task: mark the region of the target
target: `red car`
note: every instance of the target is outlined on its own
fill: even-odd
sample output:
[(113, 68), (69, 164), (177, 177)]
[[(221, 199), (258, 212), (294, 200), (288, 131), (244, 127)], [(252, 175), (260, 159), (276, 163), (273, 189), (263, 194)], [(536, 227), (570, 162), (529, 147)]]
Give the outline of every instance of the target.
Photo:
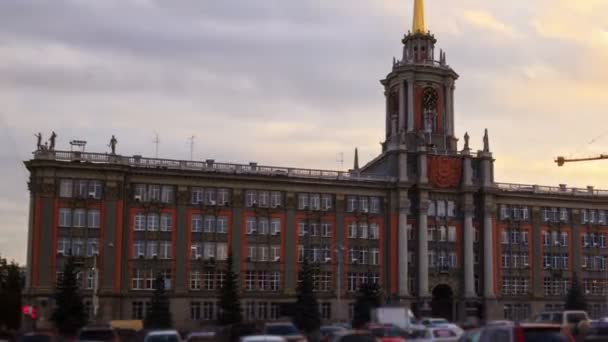
[(401, 329), (395, 326), (391, 325), (373, 324), (369, 324), (366, 329), (371, 332), (377, 339), (378, 342), (405, 342), (405, 332)]
[(547, 324), (523, 323), (521, 324), (493, 326), (488, 326), (483, 329), (478, 342), (574, 342), (574, 338), (564, 329), (560, 325)]

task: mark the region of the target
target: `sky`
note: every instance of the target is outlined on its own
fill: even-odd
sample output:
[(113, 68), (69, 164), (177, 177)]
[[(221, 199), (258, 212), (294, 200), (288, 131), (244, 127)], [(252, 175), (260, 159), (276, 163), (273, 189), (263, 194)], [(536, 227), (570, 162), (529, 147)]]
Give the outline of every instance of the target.
[[(400, 58), (403, 34), (411, 28), (413, 0), (115, 0), (95, 1), (73, 0), (0, 0), (0, 144), (0, 255), (25, 263), (29, 196), (27, 188), (28, 173), (23, 164), (35, 148), (35, 133), (41, 132), (46, 140), (53, 129), (58, 134), (57, 149), (69, 149), (69, 140), (86, 140), (88, 151), (105, 152), (111, 135), (116, 134), (119, 154), (155, 156), (154, 135), (159, 135), (159, 158), (190, 159), (190, 136), (194, 136), (193, 158), (229, 162), (344, 170), (352, 166), (354, 148), (358, 146), (362, 164), (379, 154), (384, 132), (384, 95), (379, 81), (390, 71), (393, 56)], [(495, 162), (495, 179), (500, 182), (608, 188), (608, 178), (603, 173), (608, 161), (572, 164), (559, 169), (552, 161), (555, 156), (585, 156), (607, 152), (608, 61), (608, 0), (426, 0), (426, 22), (447, 55), (447, 63), (461, 75), (456, 84), (456, 131), (459, 136), (469, 133), (473, 150), (481, 147), (484, 127), (488, 129)]]

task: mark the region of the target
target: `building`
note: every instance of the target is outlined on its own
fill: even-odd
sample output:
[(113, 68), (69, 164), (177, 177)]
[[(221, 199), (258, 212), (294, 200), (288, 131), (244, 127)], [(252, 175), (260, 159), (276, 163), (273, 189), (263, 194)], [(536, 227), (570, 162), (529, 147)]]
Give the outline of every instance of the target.
[(445, 53), (435, 51), (436, 38), (424, 26), (423, 0), (416, 0), (413, 30), (403, 37), (403, 59), (394, 61), (389, 74), (381, 81), (386, 96), (386, 133), (380, 156), (347, 172), (219, 163), (213, 160), (183, 161), (97, 153), (39, 148), (25, 164), (30, 173), (29, 190), (31, 195), (28, 243), (28, 272), (27, 300), (38, 307), (42, 320), (50, 314), (52, 290), (67, 254), (79, 256), (83, 293), (92, 298), (94, 283), (93, 264), (99, 268), (99, 314), (106, 319), (143, 318), (150, 296), (154, 274), (164, 274), (175, 322), (182, 327), (194, 327), (212, 320), (216, 314), (216, 291), (223, 281), (226, 255), (232, 250), (240, 276), (244, 315), (249, 320), (277, 319), (286, 303), (293, 302), (299, 264), (307, 256), (318, 269), (315, 284), (324, 320), (347, 320), (352, 313), (352, 304), (358, 285), (369, 278), (380, 283), (389, 302), (411, 305), (418, 313), (457, 320), (472, 315), (488, 318), (522, 319), (545, 309), (559, 309), (573, 276), (578, 275), (587, 292), (592, 316), (607, 315), (608, 281), (606, 235), (608, 228), (608, 191), (502, 183), (494, 181), (493, 157), (486, 130), (481, 150), (472, 151), (467, 134), (459, 148), (454, 125), (454, 85), (459, 75), (448, 65)]

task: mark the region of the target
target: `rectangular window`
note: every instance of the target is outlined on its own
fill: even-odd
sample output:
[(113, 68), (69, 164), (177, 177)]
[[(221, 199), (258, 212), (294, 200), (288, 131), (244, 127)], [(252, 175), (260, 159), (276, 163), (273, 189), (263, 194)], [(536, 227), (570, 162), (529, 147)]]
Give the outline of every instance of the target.
[(448, 229), (448, 241), (451, 242), (456, 242), (456, 227), (452, 226), (449, 226)]
[(73, 196), (73, 181), (70, 179), (61, 179), (60, 182), (60, 191), (59, 193), (60, 197), (65, 198), (69, 198)]
[(254, 271), (248, 271), (246, 272), (245, 283), (245, 288), (247, 291), (251, 291), (255, 290), (256, 279), (256, 275)]
[(191, 247), (191, 258), (194, 260), (202, 258), (203, 254), (203, 247), (202, 243), (198, 242), (197, 243), (193, 243)]
[(100, 211), (96, 209), (92, 209), (88, 211), (87, 227), (92, 228), (99, 228), (100, 226)]
[(94, 256), (95, 255), (99, 255), (99, 252), (98, 248), (99, 244), (99, 239), (93, 238), (89, 238), (87, 241), (87, 256), (90, 257)]
[(59, 211), (59, 227), (70, 227), (71, 225), (72, 214), (71, 209), (65, 208), (60, 208)]
[(76, 256), (83, 256), (85, 251), (84, 250), (84, 241), (81, 239), (77, 238), (72, 240), (71, 253), (71, 255)]
[(248, 253), (247, 254), (247, 261), (251, 262), (256, 261), (256, 252), (257, 248), (258, 247), (249, 245), (250, 246), (247, 246)]
[(205, 189), (205, 204), (210, 205), (208, 206), (213, 206), (217, 205), (217, 203), (216, 190), (211, 188), (212, 189)]
[(134, 219), (134, 225), (133, 230), (136, 231), (145, 231), (146, 222), (145, 215), (142, 213), (136, 213)]
[(230, 201), (230, 193), (229, 189), (218, 189), (217, 196), (217, 201), (218, 205), (223, 206), (227, 206)]
[(347, 199), (347, 212), (353, 212), (357, 210), (357, 198), (354, 196), (348, 196)]
[(544, 231), (542, 233), (543, 245), (545, 246), (549, 246), (550, 244), (550, 236), (548, 232)]
[(317, 210), (321, 209), (321, 205), (320, 194), (311, 194), (309, 200), (309, 204), (311, 209), (313, 210)]
[(379, 197), (370, 197), (370, 212), (375, 214), (380, 213), (381, 209), (381, 202)]
[(73, 222), (73, 227), (85, 227), (86, 225), (86, 211), (83, 209), (75, 209), (73, 213), (73, 219), (72, 224)]
[(568, 233), (566, 232), (562, 232), (561, 235), (561, 245), (565, 247), (569, 246), (568, 245)]
[(321, 209), (324, 210), (331, 210), (333, 206), (332, 201), (332, 196), (327, 194), (323, 194), (321, 198)]
[(278, 245), (275, 245), (271, 246), (271, 255), (272, 261), (276, 262), (280, 260), (280, 246)]
[(200, 290), (201, 288), (201, 275), (199, 271), (191, 271), (190, 274), (190, 289), (193, 290)]
[(268, 246), (260, 246), (258, 251), (259, 261), (265, 262), (268, 261), (269, 255), (269, 251)]
[(252, 207), (255, 205), (257, 205), (257, 195), (256, 191), (252, 190), (248, 190), (245, 194), (245, 203), (246, 207)]
[(450, 217), (455, 217), (456, 215), (455, 203), (452, 201), (448, 201), (447, 204), (447, 216)]
[(379, 239), (379, 225), (376, 223), (372, 223), (370, 224), (369, 237), (371, 239)]
[(298, 229), (298, 233), (300, 237), (305, 236), (308, 234), (308, 228), (306, 223), (304, 222), (300, 222), (298, 226), (299, 230)]
[(151, 201), (155, 201), (157, 202), (161, 200), (161, 189), (160, 185), (148, 185), (148, 200)]
[(159, 229), (159, 215), (157, 214), (148, 214), (147, 219), (147, 230), (150, 231), (158, 231)]
[(137, 184), (135, 185), (134, 194), (134, 200), (139, 201), (146, 201), (148, 200), (148, 196), (147, 189), (145, 184)]
[(282, 197), (281, 192), (276, 191), (272, 191), (270, 195), (271, 197), (270, 199), (272, 208), (280, 207), (282, 204)]
[(247, 235), (251, 235), (256, 233), (256, 219), (251, 217), (248, 217), (246, 221), (246, 233)]
[(208, 233), (213, 233), (215, 230), (215, 217), (213, 216), (205, 216), (204, 221), (204, 223), (203, 232)]
[(203, 202), (204, 198), (204, 189), (202, 188), (197, 188), (199, 187), (195, 188), (192, 188), (191, 191), (191, 203), (194, 204), (199, 204)]
[(191, 221), (191, 228), (192, 232), (202, 232), (203, 228), (203, 220), (201, 215), (193, 215)]
[(163, 231), (168, 232), (172, 231), (173, 223), (173, 217), (170, 213), (166, 213), (161, 214), (160, 230)]
[(279, 235), (281, 231), (281, 220), (277, 218), (275, 218), (271, 220), (271, 235)]
[(437, 203), (437, 215), (440, 217), (445, 217), (446, 215), (446, 202), (442, 200), (438, 200)]
[(306, 194), (300, 193), (302, 194), (298, 194), (298, 209), (303, 210), (303, 209), (307, 209), (309, 206), (309, 199), (308, 194)]
[(606, 225), (606, 212), (603, 210), (599, 210), (598, 213), (598, 224), (604, 225), (605, 223)]
[(163, 259), (172, 259), (172, 242), (170, 241), (161, 241), (160, 244), (160, 258)]
[(268, 235), (269, 231), (269, 222), (267, 218), (259, 218), (258, 221), (258, 234), (263, 235)]
[(369, 212), (369, 202), (367, 197), (359, 197), (359, 211), (365, 213)]
[(146, 254), (147, 258), (153, 258), (158, 256), (158, 246), (157, 242), (153, 241), (147, 241), (146, 246)]
[(262, 191), (258, 192), (258, 203), (259, 207), (268, 207), (270, 203), (269, 193), (266, 191)]
[(371, 250), (371, 265), (378, 265), (379, 263), (379, 249), (375, 248), (374, 248), (372, 249)]
[(501, 205), (501, 219), (505, 220), (510, 218), (510, 208), (505, 205)]
[(228, 218), (223, 216), (224, 217), (218, 217), (216, 223), (216, 232), (219, 233), (223, 234), (227, 234), (228, 228)]
[(560, 208), (559, 213), (560, 217), (560, 221), (565, 222), (569, 221), (568, 220), (568, 209), (566, 208)]
[(204, 258), (206, 259), (210, 259), (215, 258), (216, 248), (216, 244), (212, 242), (204, 242), (203, 245)]
[(199, 302), (191, 302), (190, 305), (190, 319), (193, 320), (200, 320), (201, 318), (201, 303)]
[(208, 302), (203, 302), (201, 319), (207, 321), (214, 320), (215, 318), (215, 303), (206, 301)]
[(521, 234), (521, 240), (524, 245), (528, 245), (529, 241), (529, 232), (527, 231), (522, 231)]
[(216, 253), (216, 259), (218, 260), (222, 260), (222, 261), (227, 259), (228, 253), (227, 244), (225, 243), (218, 243), (220, 242), (216, 243), (217, 250)]
[(147, 312), (147, 308), (148, 306), (146, 302), (139, 301), (135, 301), (133, 302), (132, 303), (132, 319), (139, 320), (141, 320), (145, 318)]
[(59, 238), (57, 242), (57, 254), (60, 255), (68, 255), (70, 252), (70, 239), (68, 238)]
[(360, 223), (359, 226), (359, 237), (362, 239), (367, 239), (368, 237), (368, 227), (366, 223)]
[(145, 257), (145, 241), (140, 240), (136, 240), (133, 244), (133, 258), (141, 258)]
[(102, 190), (103, 186), (101, 181), (89, 181), (88, 186), (88, 197), (91, 198), (97, 199), (101, 199), (102, 195)]
[(589, 218), (588, 211), (586, 209), (582, 209), (581, 212), (581, 223), (584, 224), (585, 224), (589, 222)]
[(87, 180), (77, 180), (76, 179), (75, 184), (76, 197), (83, 198), (87, 198), (88, 187), (88, 183)]

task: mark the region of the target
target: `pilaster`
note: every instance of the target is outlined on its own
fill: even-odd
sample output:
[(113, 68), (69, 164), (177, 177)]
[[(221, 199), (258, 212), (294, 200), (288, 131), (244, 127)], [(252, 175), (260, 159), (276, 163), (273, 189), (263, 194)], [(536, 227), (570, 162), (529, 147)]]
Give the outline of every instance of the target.
[(407, 220), (410, 209), (410, 203), (406, 189), (401, 189), (399, 193), (399, 201), (398, 244), (398, 264), (399, 266), (398, 275), (399, 297), (408, 297), (410, 292), (409, 289), (408, 258), (408, 236), (407, 227), (408, 225)]

